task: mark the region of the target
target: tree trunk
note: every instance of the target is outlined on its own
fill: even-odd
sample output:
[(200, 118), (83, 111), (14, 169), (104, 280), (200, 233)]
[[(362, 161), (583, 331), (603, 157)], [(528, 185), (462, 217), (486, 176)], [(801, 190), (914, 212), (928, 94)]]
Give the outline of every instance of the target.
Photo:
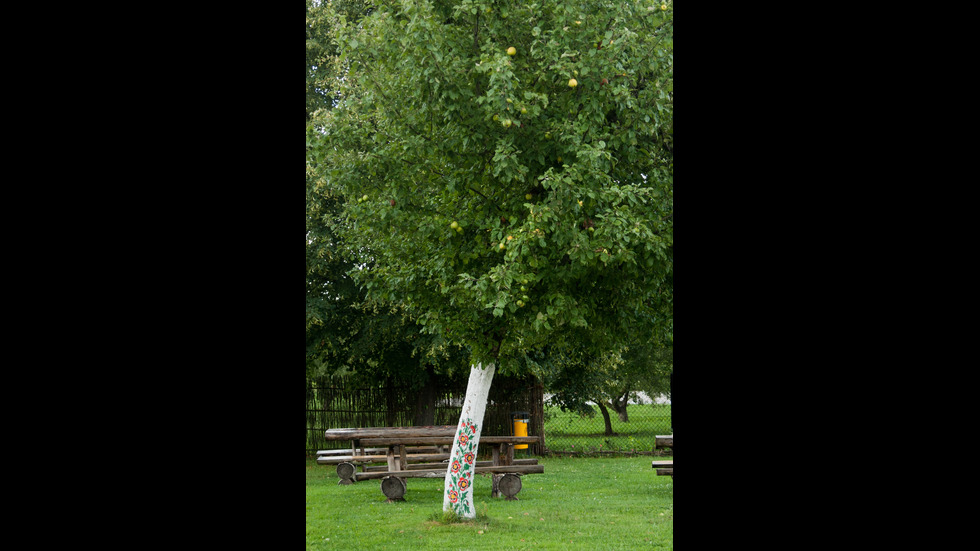
[(424, 386), (417, 392), (414, 421), (414, 426), (429, 426), (434, 425), (434, 419), (436, 395), (436, 390), (434, 377), (431, 369), (426, 369), (425, 374), (426, 380)]
[(612, 429), (610, 416), (608, 410), (605, 406), (601, 401), (597, 401), (597, 404), (602, 414), (604, 420), (605, 426), (605, 436), (616, 436)]
[(484, 368), (479, 364), (472, 365), (466, 393), (445, 479), (443, 511), (455, 511), (459, 517), (473, 519), (476, 515), (472, 491), (474, 479), (477, 449), (481, 433), (488, 395), (496, 365), (491, 364)]
[(613, 398), (610, 402), (610, 407), (617, 412), (618, 415), (621, 422), (625, 423), (629, 422), (628, 417), (627, 407), (629, 399), (629, 392), (627, 389), (621, 396)]

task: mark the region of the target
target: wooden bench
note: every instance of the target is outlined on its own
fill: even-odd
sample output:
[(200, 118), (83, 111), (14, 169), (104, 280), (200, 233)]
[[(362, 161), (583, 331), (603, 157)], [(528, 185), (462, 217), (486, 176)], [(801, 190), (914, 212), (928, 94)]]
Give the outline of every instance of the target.
[[(656, 469), (656, 475), (663, 475), (672, 476), (672, 460), (664, 460), (658, 461), (656, 460), (652, 462), (652, 468)], [(672, 434), (670, 435), (656, 435), (656, 442), (655, 447), (660, 448), (667, 447), (672, 449)]]
[(652, 468), (656, 469), (656, 475), (668, 475), (672, 477), (672, 460), (662, 461), (656, 461), (656, 460), (652, 462)]
[[(334, 465), (345, 462), (352, 463), (368, 463), (385, 462), (387, 448), (374, 447), (376, 448), (366, 448), (359, 450), (344, 449), (324, 450), (318, 450), (316, 453), (316, 460), (317, 464), (326, 465)], [(440, 455), (449, 452), (438, 447), (431, 446), (429, 447), (416, 447), (406, 448), (406, 452), (413, 458), (417, 455), (427, 454), (432, 455)]]
[[(326, 432), (327, 440), (352, 440), (351, 462), (340, 462), (336, 468), (341, 484), (352, 484), (361, 480), (382, 479), (381, 489), (390, 501), (404, 501), (403, 495), (407, 489), (406, 478), (445, 478), (451, 447), (455, 439), (456, 427), (451, 425), (432, 427), (388, 427), (357, 429), (331, 429)], [(521, 489), (520, 474), (543, 473), (543, 466), (537, 464), (537, 459), (514, 459), (514, 444), (540, 443), (540, 436), (480, 436), (480, 443), (492, 445), (492, 461), (476, 461), (473, 472), (493, 475), (491, 497), (498, 497), (502, 493), (510, 500), (516, 500), (516, 495)], [(434, 446), (446, 449), (445, 453), (430, 454), (420, 453), (409, 453), (410, 446)], [(384, 446), (385, 455), (367, 455), (365, 446)], [(383, 467), (367, 467), (364, 463), (386, 461)], [(355, 461), (361, 463), (361, 472), (356, 472)]]

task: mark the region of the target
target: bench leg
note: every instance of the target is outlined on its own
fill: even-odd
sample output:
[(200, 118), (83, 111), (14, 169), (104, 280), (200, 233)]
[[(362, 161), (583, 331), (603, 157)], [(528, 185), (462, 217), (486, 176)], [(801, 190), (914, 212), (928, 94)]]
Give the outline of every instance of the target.
[(383, 478), (381, 485), (381, 489), (388, 499), (388, 503), (395, 501), (405, 501), (403, 497), (407, 490), (407, 485), (405, 479), (388, 476)]
[(522, 485), (520, 477), (517, 475), (512, 473), (508, 473), (502, 475), (498, 483), (499, 491), (505, 495), (505, 499), (510, 501), (517, 500), (516, 494), (521, 490)]
[(355, 481), (354, 476), (356, 469), (352, 463), (346, 462), (342, 462), (337, 465), (337, 473), (340, 479), (338, 483), (340, 485), (349, 485), (354, 484)]

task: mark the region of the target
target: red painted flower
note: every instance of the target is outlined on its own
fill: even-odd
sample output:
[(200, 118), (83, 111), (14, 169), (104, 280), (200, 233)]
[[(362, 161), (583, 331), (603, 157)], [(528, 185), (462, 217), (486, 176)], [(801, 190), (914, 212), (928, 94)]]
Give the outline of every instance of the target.
[(468, 440), (468, 436), (464, 433), (460, 435), (459, 442), (461, 446), (467, 444)]
[(468, 453), (464, 456), (465, 461), (469, 464), (473, 464), (474, 459), (474, 455), (472, 452)]
[(466, 489), (469, 485), (469, 481), (465, 478), (461, 478), (458, 484), (461, 491)]
[(461, 465), (458, 460), (454, 460), (451, 469), (453, 473), (457, 473), (461, 467)]
[(458, 493), (454, 490), (450, 489), (448, 493), (451, 502), (456, 503), (458, 500)]

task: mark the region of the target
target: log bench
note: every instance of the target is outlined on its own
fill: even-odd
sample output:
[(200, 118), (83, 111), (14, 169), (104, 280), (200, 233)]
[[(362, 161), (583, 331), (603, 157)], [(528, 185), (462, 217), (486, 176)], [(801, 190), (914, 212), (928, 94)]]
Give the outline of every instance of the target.
[[(317, 464), (326, 465), (335, 465), (346, 462), (351, 463), (370, 463), (385, 462), (387, 448), (374, 447), (357, 450), (346, 449), (318, 450), (316, 460)], [(406, 447), (406, 453), (415, 460), (415, 455), (435, 455), (448, 454), (448, 450), (441, 449), (441, 447), (430, 446), (426, 447)], [(437, 458), (429, 459), (429, 461), (440, 460)]]
[(672, 477), (672, 460), (662, 461), (656, 461), (656, 460), (652, 462), (652, 468), (656, 469), (656, 475), (667, 475)]
[[(433, 427), (380, 427), (361, 429), (332, 429), (327, 431), (327, 440), (351, 440), (353, 444), (351, 458), (361, 463), (362, 472), (357, 472), (353, 461), (338, 463), (337, 470), (341, 484), (352, 484), (362, 480), (382, 479), (381, 488), (389, 501), (403, 501), (407, 487), (406, 478), (445, 478), (451, 447), (455, 439), (456, 426), (448, 425)], [(480, 436), (480, 443), (492, 445), (492, 461), (477, 461), (474, 467), (475, 474), (492, 474), (492, 486), (491, 497), (499, 497), (502, 492), (508, 500), (517, 500), (516, 495), (521, 489), (520, 474), (544, 473), (543, 466), (537, 464), (537, 459), (514, 459), (514, 444), (540, 443), (540, 436)], [(385, 466), (375, 467), (366, 466), (367, 459), (380, 457), (366, 455), (366, 446), (383, 446), (386, 452), (384, 456)], [(409, 453), (410, 449), (425, 446), (446, 447), (446, 452), (437, 454)]]
[[(664, 460), (658, 461), (656, 460), (652, 462), (652, 468), (656, 469), (656, 475), (663, 475), (672, 476), (672, 460)], [(672, 449), (672, 434), (670, 435), (656, 435), (656, 442), (655, 446), (658, 448), (662, 448), (666, 447)]]

